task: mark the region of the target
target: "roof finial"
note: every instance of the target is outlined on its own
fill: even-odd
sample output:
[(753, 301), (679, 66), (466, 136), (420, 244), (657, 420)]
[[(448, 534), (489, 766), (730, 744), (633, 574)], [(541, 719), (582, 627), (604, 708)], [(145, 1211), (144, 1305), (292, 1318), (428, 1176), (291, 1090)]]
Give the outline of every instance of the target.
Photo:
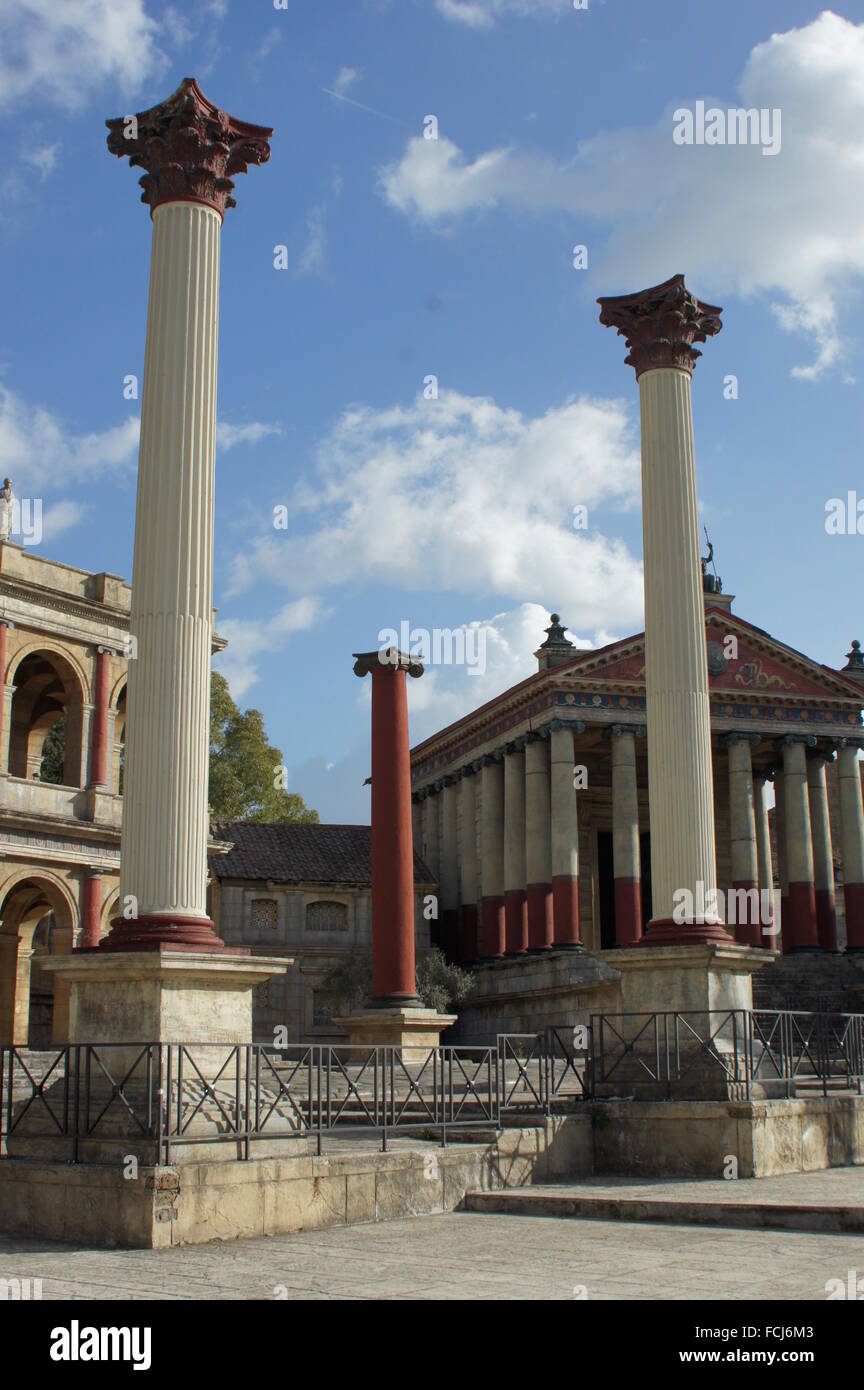
[[(722, 581), (717, 572), (713, 557), (713, 546), (708, 535), (707, 527), (703, 527), (708, 547), (708, 556), (700, 556), (700, 560), (702, 571), (703, 593), (722, 593)], [(709, 564), (713, 570), (713, 574), (708, 573)]]
[(574, 651), (574, 645), (566, 636), (566, 628), (561, 622), (559, 613), (552, 613), (550, 625), (546, 630), (546, 639), (535, 654), (538, 660), (538, 669), (543, 670), (570, 660)]

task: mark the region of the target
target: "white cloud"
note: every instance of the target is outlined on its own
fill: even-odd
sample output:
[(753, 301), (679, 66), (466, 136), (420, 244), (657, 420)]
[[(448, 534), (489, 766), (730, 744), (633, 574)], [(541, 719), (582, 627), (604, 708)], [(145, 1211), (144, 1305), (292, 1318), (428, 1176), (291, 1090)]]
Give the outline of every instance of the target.
[(45, 543), (52, 544), (60, 534), (77, 526), (92, 509), (89, 505), (70, 499), (64, 499), (50, 506), (43, 516), (43, 535)]
[(572, 10), (572, 0), (435, 0), (435, 8), (446, 19), (458, 22), (470, 28), (491, 28), (497, 18), (510, 14), (519, 17), (544, 17), (563, 13), (568, 9)]
[(298, 275), (321, 275), (325, 269), (327, 261), (326, 252), (326, 204), (319, 204), (311, 208), (307, 216), (307, 239), (298, 263)]
[(286, 604), (269, 619), (242, 618), (218, 620), (216, 625), (218, 633), (229, 641), (228, 649), (214, 658), (214, 663), (228, 681), (233, 698), (238, 701), (258, 679), (259, 673), (258, 659), (261, 655), (281, 650), (290, 635), (310, 628), (327, 617), (329, 612), (315, 596), (306, 596)]
[(163, 68), (165, 60), (156, 45), (157, 25), (147, 14), (142, 0), (29, 0), (2, 0), (0, 7), (0, 106), (9, 109), (35, 97), (40, 103), (49, 102), (67, 110), (79, 109), (101, 84), (111, 80), (130, 93), (138, 92), (148, 79)]
[(346, 95), (349, 90), (357, 80), (359, 75), (357, 69), (343, 65), (333, 83), (333, 93), (341, 97)]
[(36, 495), (38, 489), (59, 485), (67, 489), (71, 481), (92, 478), (106, 471), (130, 467), (134, 462), (138, 445), (139, 421), (137, 416), (130, 416), (121, 424), (102, 431), (76, 435), (54, 414), (43, 406), (30, 406), (10, 389), (0, 386), (0, 470), (19, 482), (18, 490), (24, 495)]
[(55, 167), (57, 154), (61, 144), (57, 142), (52, 145), (41, 146), (22, 153), (22, 161), (36, 169), (43, 181), (52, 173)]
[[(488, 150), (470, 159), (451, 139), (410, 139), (400, 161), (380, 171), (382, 192), (393, 207), (433, 225), (458, 216), (506, 205), (538, 211), (564, 210), (574, 215), (574, 238), (588, 243), (592, 266), (613, 293), (641, 288), (683, 269), (693, 290), (714, 304), (726, 294), (785, 296), (776, 311), (781, 327), (807, 335), (816, 345), (815, 359), (795, 372), (802, 379), (815, 379), (837, 363), (843, 351), (837, 325), (838, 305), (851, 277), (864, 274), (864, 171), (859, 134), (864, 122), (864, 27), (827, 11), (811, 23), (757, 44), (747, 59), (734, 100), (683, 91), (652, 127), (606, 132), (577, 144), (569, 162), (509, 146)], [(672, 141), (673, 109), (701, 99), (724, 108), (739, 105), (782, 111), (782, 149), (767, 159), (757, 146), (679, 146)]]
[(264, 438), (281, 434), (282, 430), (279, 424), (260, 422), (251, 422), (241, 425), (234, 425), (219, 419), (216, 429), (216, 448), (221, 452), (226, 452), (240, 444), (250, 445), (258, 443)]
[[(289, 511), (296, 526), (292, 534), (268, 530), (234, 559), (231, 590), (242, 591), (260, 580), (317, 590), (361, 582), (393, 584), (402, 590), (501, 594), (518, 600), (560, 604), (583, 632), (635, 622), (641, 610), (641, 569), (622, 542), (602, 535), (591, 512), (603, 503), (630, 507), (639, 497), (639, 455), (630, 417), (624, 403), (583, 397), (532, 419), (487, 399), (444, 390), (437, 401), (418, 397), (410, 406), (376, 410), (359, 406), (347, 411), (320, 447), (317, 476), (298, 485)], [(573, 507), (588, 506), (588, 528), (574, 530)]]

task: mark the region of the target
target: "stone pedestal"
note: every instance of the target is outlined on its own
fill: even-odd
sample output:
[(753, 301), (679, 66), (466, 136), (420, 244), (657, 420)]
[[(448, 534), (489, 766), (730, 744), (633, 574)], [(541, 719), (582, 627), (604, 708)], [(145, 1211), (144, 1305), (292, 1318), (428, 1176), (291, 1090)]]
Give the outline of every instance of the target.
[(366, 1010), (332, 1020), (335, 1024), (348, 1032), (351, 1046), (366, 1047), (370, 1050), (375, 1046), (392, 1046), (401, 1049), (403, 1062), (422, 1063), (426, 1061), (431, 1050), (439, 1045), (441, 1032), (455, 1023), (458, 1015), (440, 1015), (433, 1009), (421, 1007), (392, 1007)]

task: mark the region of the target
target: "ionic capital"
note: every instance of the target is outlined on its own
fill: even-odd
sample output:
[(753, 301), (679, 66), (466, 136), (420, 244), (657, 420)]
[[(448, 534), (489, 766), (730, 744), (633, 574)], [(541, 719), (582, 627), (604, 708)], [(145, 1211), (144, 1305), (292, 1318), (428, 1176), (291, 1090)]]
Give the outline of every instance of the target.
[(353, 653), (355, 663), (353, 668), (354, 674), (361, 678), (380, 671), (391, 671), (404, 670), (414, 678), (419, 678), (423, 673), (424, 667), (414, 657), (393, 647), (364, 653)]

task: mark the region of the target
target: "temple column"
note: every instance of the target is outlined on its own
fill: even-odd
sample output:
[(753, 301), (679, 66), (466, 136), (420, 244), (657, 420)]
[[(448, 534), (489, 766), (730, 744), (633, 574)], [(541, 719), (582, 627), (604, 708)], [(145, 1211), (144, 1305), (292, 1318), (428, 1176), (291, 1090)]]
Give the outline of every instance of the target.
[[(641, 424), (646, 683), (653, 915), (643, 945), (731, 943), (714, 911), (697, 923), (696, 903), (716, 901), (716, 886), (710, 712), (691, 402), (691, 374), (699, 353), (692, 344), (720, 331), (720, 310), (695, 299), (679, 274), (660, 286), (632, 295), (601, 299), (601, 322), (625, 335), (639, 384)], [(695, 910), (681, 912), (681, 892), (688, 893)]]
[(534, 733), (526, 743), (526, 819), (526, 886), (529, 950), (535, 951), (550, 948), (554, 938), (552, 894), (550, 794), (547, 746), (542, 734)]
[(461, 960), (461, 945), (459, 923), (458, 825), (458, 784), (450, 777), (444, 779), (442, 793), (440, 870), (441, 911), (442, 915), (442, 941), (449, 958), (453, 960)]
[(481, 928), (481, 956), (486, 959), (495, 959), (503, 956), (505, 949), (504, 861), (504, 778), (503, 755), (484, 757), (481, 775), (482, 796), (481, 811), (481, 883), (482, 887)]
[(762, 944), (758, 881), (759, 875), (751, 747), (760, 742), (759, 735), (733, 732), (725, 738), (728, 750), (731, 869), (732, 888), (736, 896), (734, 917), (727, 912), (727, 920), (735, 923), (735, 939), (743, 944), (757, 946)]
[(462, 958), (466, 963), (476, 961), (478, 954), (477, 932), (478, 926), (477, 902), (478, 896), (478, 864), (476, 834), (476, 791), (475, 764), (463, 771), (460, 788), (461, 833), (460, 838), (461, 860), (461, 885), (460, 918)]
[(360, 678), (372, 675), (371, 822), (372, 977), (372, 1008), (389, 1008), (419, 1005), (415, 983), (414, 885), (409, 742), (406, 673), (418, 679), (424, 669), (412, 656), (393, 650), (355, 653), (354, 673)]
[(88, 788), (108, 788), (108, 734), (111, 662), (112, 649), (99, 645), (97, 649), (93, 699), (93, 712), (90, 724), (90, 755)]
[(580, 721), (566, 723), (555, 719), (550, 726), (551, 859), (553, 910), (553, 940), (556, 948), (575, 948), (580, 946), (579, 897), (579, 844), (578, 799), (574, 781), (574, 734), (584, 732), (585, 724)]
[(833, 761), (834, 753), (819, 748), (807, 755), (808, 794), (813, 850), (816, 917), (818, 942), (823, 951), (838, 953), (838, 948), (833, 850), (826, 776), (826, 763)]
[(85, 948), (98, 948), (101, 932), (102, 886), (102, 870), (89, 869), (84, 872), (82, 880), (81, 905), (81, 930), (80, 945)]
[(789, 735), (783, 739), (785, 837), (788, 879), (788, 904), (782, 924), (785, 953), (819, 950), (816, 915), (813, 844), (811, 830), (806, 759), (806, 747), (816, 742), (811, 736)]
[(439, 798), (433, 789), (427, 789), (422, 802), (423, 860), (429, 868), (440, 888), (439, 809)]
[(864, 953), (864, 813), (857, 740), (841, 740), (838, 747), (838, 783), (840, 800), (847, 952)]
[(635, 744), (636, 726), (616, 725), (611, 726), (613, 857), (615, 923), (616, 946), (629, 947), (638, 944), (642, 936), (641, 864), (639, 818)]
[(528, 929), (526, 883), (525, 771), (525, 739), (517, 739), (507, 748), (505, 756), (505, 846), (504, 869), (505, 899), (505, 934), (507, 955), (525, 953), (528, 945)]
[(769, 775), (764, 772), (754, 773), (754, 804), (761, 921), (760, 944), (767, 949), (777, 948), (778, 943), (773, 931), (775, 923), (774, 900), (774, 880), (769, 815), (765, 792), (765, 785)]

